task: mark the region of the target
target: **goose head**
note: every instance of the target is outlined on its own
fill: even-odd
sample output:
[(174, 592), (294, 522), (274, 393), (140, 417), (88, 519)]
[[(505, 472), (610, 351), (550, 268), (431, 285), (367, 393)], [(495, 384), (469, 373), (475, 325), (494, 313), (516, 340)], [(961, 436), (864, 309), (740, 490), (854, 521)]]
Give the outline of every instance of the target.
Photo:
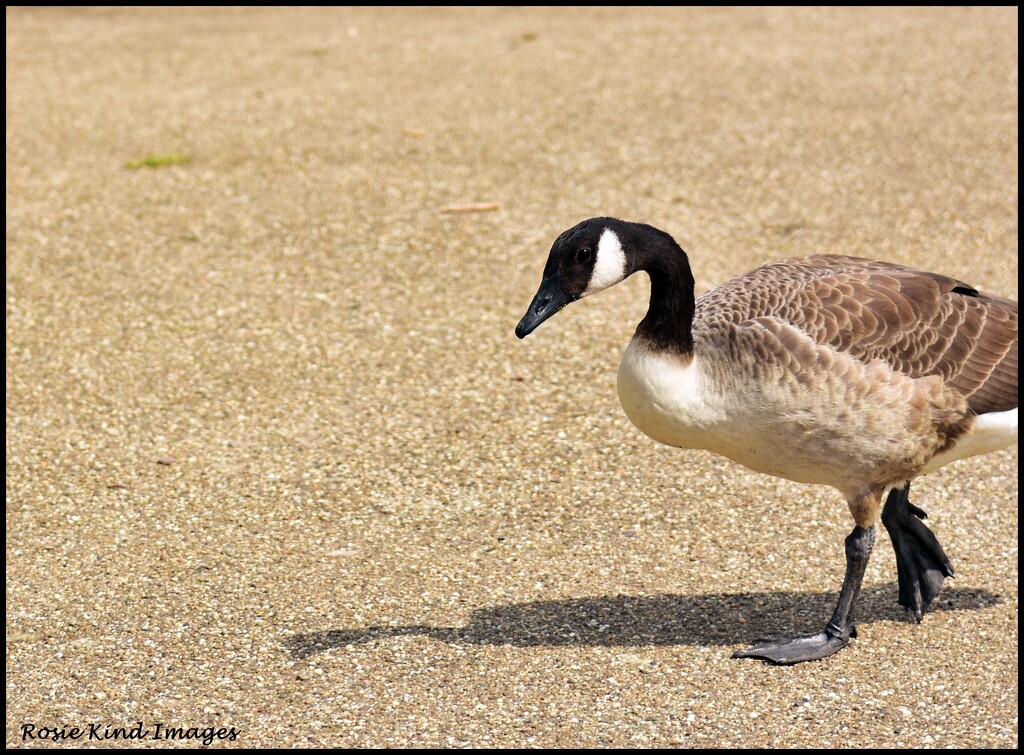
[(612, 218), (593, 218), (584, 221), (562, 233), (552, 245), (543, 273), (541, 284), (526, 313), (515, 329), (516, 335), (521, 339), (528, 335), (546, 320), (574, 301), (607, 288), (625, 279), (632, 271), (623, 245), (628, 223)]
[(668, 349), (686, 353), (692, 348), (691, 327), (694, 311), (694, 281), (686, 254), (669, 234), (652, 226), (606, 217), (588, 219), (561, 234), (552, 245), (544, 270), (541, 284), (526, 313), (516, 328), (516, 336), (523, 338), (568, 304), (616, 284), (638, 270), (647, 271), (651, 280), (651, 299), (647, 315), (638, 327), (637, 334)]

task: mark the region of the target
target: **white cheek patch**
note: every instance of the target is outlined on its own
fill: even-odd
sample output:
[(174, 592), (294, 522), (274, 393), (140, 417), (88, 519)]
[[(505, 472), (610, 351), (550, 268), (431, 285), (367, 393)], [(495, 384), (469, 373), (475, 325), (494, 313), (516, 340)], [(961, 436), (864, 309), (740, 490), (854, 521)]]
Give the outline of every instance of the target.
[(605, 229), (598, 242), (593, 270), (587, 287), (581, 296), (586, 296), (603, 290), (623, 280), (626, 276), (626, 258), (619, 237), (610, 229)]

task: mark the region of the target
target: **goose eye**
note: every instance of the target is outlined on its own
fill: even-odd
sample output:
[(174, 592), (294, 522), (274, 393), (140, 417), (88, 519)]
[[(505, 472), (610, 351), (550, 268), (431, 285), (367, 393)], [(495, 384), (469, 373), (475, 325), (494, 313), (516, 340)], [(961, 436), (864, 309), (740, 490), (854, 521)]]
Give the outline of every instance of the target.
[(580, 249), (576, 254), (576, 258), (578, 262), (584, 263), (589, 262), (592, 256), (592, 249), (584, 247)]

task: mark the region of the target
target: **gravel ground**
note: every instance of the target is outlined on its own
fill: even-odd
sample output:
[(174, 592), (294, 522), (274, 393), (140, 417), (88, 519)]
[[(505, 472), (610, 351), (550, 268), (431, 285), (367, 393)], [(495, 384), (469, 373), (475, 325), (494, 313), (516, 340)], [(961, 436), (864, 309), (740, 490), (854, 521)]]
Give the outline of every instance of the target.
[[(67, 745), (190, 745), (209, 737), (215, 746), (434, 746), (1017, 747), (1017, 451), (950, 466), (914, 486), (958, 572), (921, 626), (897, 607), (894, 558), (884, 533), (868, 570), (858, 639), (837, 657), (785, 669), (729, 656), (763, 635), (821, 628), (843, 577), (842, 541), (852, 524), (838, 493), (759, 476), (713, 455), (659, 447), (630, 426), (615, 397), (616, 363), (647, 303), (643, 275), (566, 311), (523, 343), (513, 337), (555, 235), (585, 217), (610, 213), (670, 230), (690, 253), (700, 290), (773, 258), (823, 251), (884, 258), (959, 276), (990, 292), (1018, 297), (1018, 10), (461, 9), (7, 10), (6, 304), (7, 746), (53, 744), (22, 738), (27, 724)], [(178, 154), (179, 164), (130, 169), (130, 161)], [(500, 202), (493, 211), (444, 212), (455, 204)]]

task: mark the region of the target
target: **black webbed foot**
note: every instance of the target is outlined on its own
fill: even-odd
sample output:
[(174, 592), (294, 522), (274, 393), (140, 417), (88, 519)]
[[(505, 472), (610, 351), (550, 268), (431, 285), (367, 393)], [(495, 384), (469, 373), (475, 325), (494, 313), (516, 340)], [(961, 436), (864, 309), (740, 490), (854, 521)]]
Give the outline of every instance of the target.
[(912, 611), (917, 621), (921, 621), (924, 612), (938, 594), (945, 578), (954, 576), (953, 567), (934, 534), (922, 521), (927, 518), (927, 514), (909, 501), (909, 484), (901, 488), (891, 490), (884, 506), (881, 518), (890, 536), (896, 556), (899, 591), (898, 603)]
[(815, 634), (799, 636), (794, 638), (759, 642), (747, 649), (737, 651), (733, 654), (733, 658), (758, 658), (770, 661), (779, 665), (791, 665), (800, 662), (818, 660), (829, 656), (839, 651), (849, 643), (849, 637), (856, 637), (856, 629), (851, 627), (848, 636), (832, 634), (829, 629)]

